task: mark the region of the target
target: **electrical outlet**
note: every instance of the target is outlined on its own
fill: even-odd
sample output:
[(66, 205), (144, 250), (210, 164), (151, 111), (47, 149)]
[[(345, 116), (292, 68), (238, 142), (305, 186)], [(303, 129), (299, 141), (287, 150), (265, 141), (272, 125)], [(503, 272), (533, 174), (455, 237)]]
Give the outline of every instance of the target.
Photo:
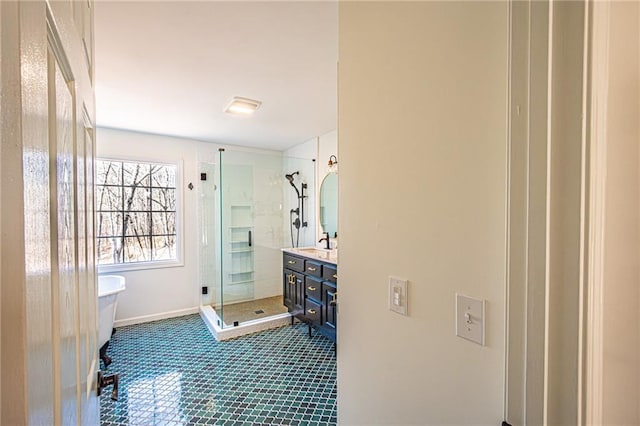
[(485, 301), (458, 294), (456, 294), (456, 335), (484, 346)]
[(398, 278), (389, 276), (389, 309), (399, 314), (407, 316), (408, 314), (408, 281)]

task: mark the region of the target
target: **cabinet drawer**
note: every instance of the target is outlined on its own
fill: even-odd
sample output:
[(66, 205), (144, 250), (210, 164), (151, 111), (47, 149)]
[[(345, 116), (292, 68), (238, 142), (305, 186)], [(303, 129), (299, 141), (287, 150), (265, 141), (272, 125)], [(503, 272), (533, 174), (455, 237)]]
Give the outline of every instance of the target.
[(322, 271), (323, 265), (320, 263), (314, 261), (306, 260), (305, 263), (305, 274), (314, 276), (320, 278), (322, 277)]
[(283, 260), (283, 264), (284, 268), (290, 269), (299, 272), (305, 272), (305, 263), (304, 259), (287, 254), (284, 254)]
[(322, 271), (322, 278), (327, 281), (334, 283), (338, 282), (337, 281), (337, 267), (332, 265), (324, 265)]
[(305, 293), (306, 297), (313, 299), (317, 301), (321, 301), (322, 281), (310, 276), (306, 276), (305, 289)]
[(321, 305), (308, 298), (305, 301), (305, 310), (304, 314), (307, 319), (313, 323), (320, 325), (321, 321)]

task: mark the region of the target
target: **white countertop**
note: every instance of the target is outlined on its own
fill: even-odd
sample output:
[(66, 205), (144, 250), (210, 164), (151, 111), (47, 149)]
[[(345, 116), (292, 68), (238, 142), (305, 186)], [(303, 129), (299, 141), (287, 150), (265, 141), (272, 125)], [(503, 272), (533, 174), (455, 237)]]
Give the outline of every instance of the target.
[(304, 257), (309, 259), (316, 260), (333, 264), (337, 266), (338, 260), (338, 250), (336, 249), (331, 250), (323, 249), (312, 247), (302, 247), (298, 248), (283, 248), (282, 251)]

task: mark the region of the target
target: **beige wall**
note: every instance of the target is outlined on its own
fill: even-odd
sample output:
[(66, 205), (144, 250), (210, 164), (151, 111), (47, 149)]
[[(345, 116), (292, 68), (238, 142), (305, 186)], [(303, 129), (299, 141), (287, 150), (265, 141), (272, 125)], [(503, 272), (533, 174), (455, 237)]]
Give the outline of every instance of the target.
[[(420, 3), (344, 3), (340, 4), (339, 53), (339, 146), (340, 172), (339, 206), (340, 240), (340, 300), (338, 346), (339, 421), (343, 424), (499, 424), (503, 417), (504, 346), (507, 59), (507, 3), (424, 2)], [(487, 299), (485, 348), (454, 336), (454, 296), (456, 292)], [(409, 317), (400, 316), (388, 310), (387, 283), (389, 274), (409, 279)]]
[(603, 394), (603, 423), (609, 425), (640, 424), (640, 308), (640, 208), (638, 202), (640, 198), (640, 187), (638, 170), (640, 163), (639, 143), (640, 91), (639, 33), (640, 15), (638, 2), (612, 2), (610, 12), (610, 30), (609, 91), (607, 121), (607, 162), (606, 179), (604, 285), (603, 325), (604, 339)]
[[(2, 222), (1, 218), (2, 204), (2, 199), (1, 195), (2, 191), (2, 153), (0, 149), (0, 225)], [(2, 114), (2, 103), (0, 100), (0, 146), (2, 146), (3, 136), (3, 126), (4, 120)], [(2, 43), (2, 31), (0, 31), (0, 87), (2, 80), (2, 50), (3, 52)], [(0, 338), (0, 374), (2, 371), (2, 341)], [(0, 385), (0, 419), (2, 419), (2, 388)], [(0, 295), (2, 295), (2, 284), (1, 261), (0, 264)], [(0, 330), (2, 330), (2, 305), (0, 302)], [(2, 257), (2, 235), (0, 232), (0, 260)], [(2, 22), (2, 7), (0, 4), (0, 22)]]

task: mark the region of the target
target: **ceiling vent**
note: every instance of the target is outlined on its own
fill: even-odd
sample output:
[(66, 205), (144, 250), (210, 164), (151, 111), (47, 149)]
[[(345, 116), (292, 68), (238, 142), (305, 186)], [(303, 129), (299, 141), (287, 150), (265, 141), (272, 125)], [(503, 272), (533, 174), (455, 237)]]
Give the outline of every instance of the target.
[(237, 115), (251, 115), (261, 106), (261, 102), (251, 99), (238, 97), (234, 97), (224, 110), (227, 113)]

